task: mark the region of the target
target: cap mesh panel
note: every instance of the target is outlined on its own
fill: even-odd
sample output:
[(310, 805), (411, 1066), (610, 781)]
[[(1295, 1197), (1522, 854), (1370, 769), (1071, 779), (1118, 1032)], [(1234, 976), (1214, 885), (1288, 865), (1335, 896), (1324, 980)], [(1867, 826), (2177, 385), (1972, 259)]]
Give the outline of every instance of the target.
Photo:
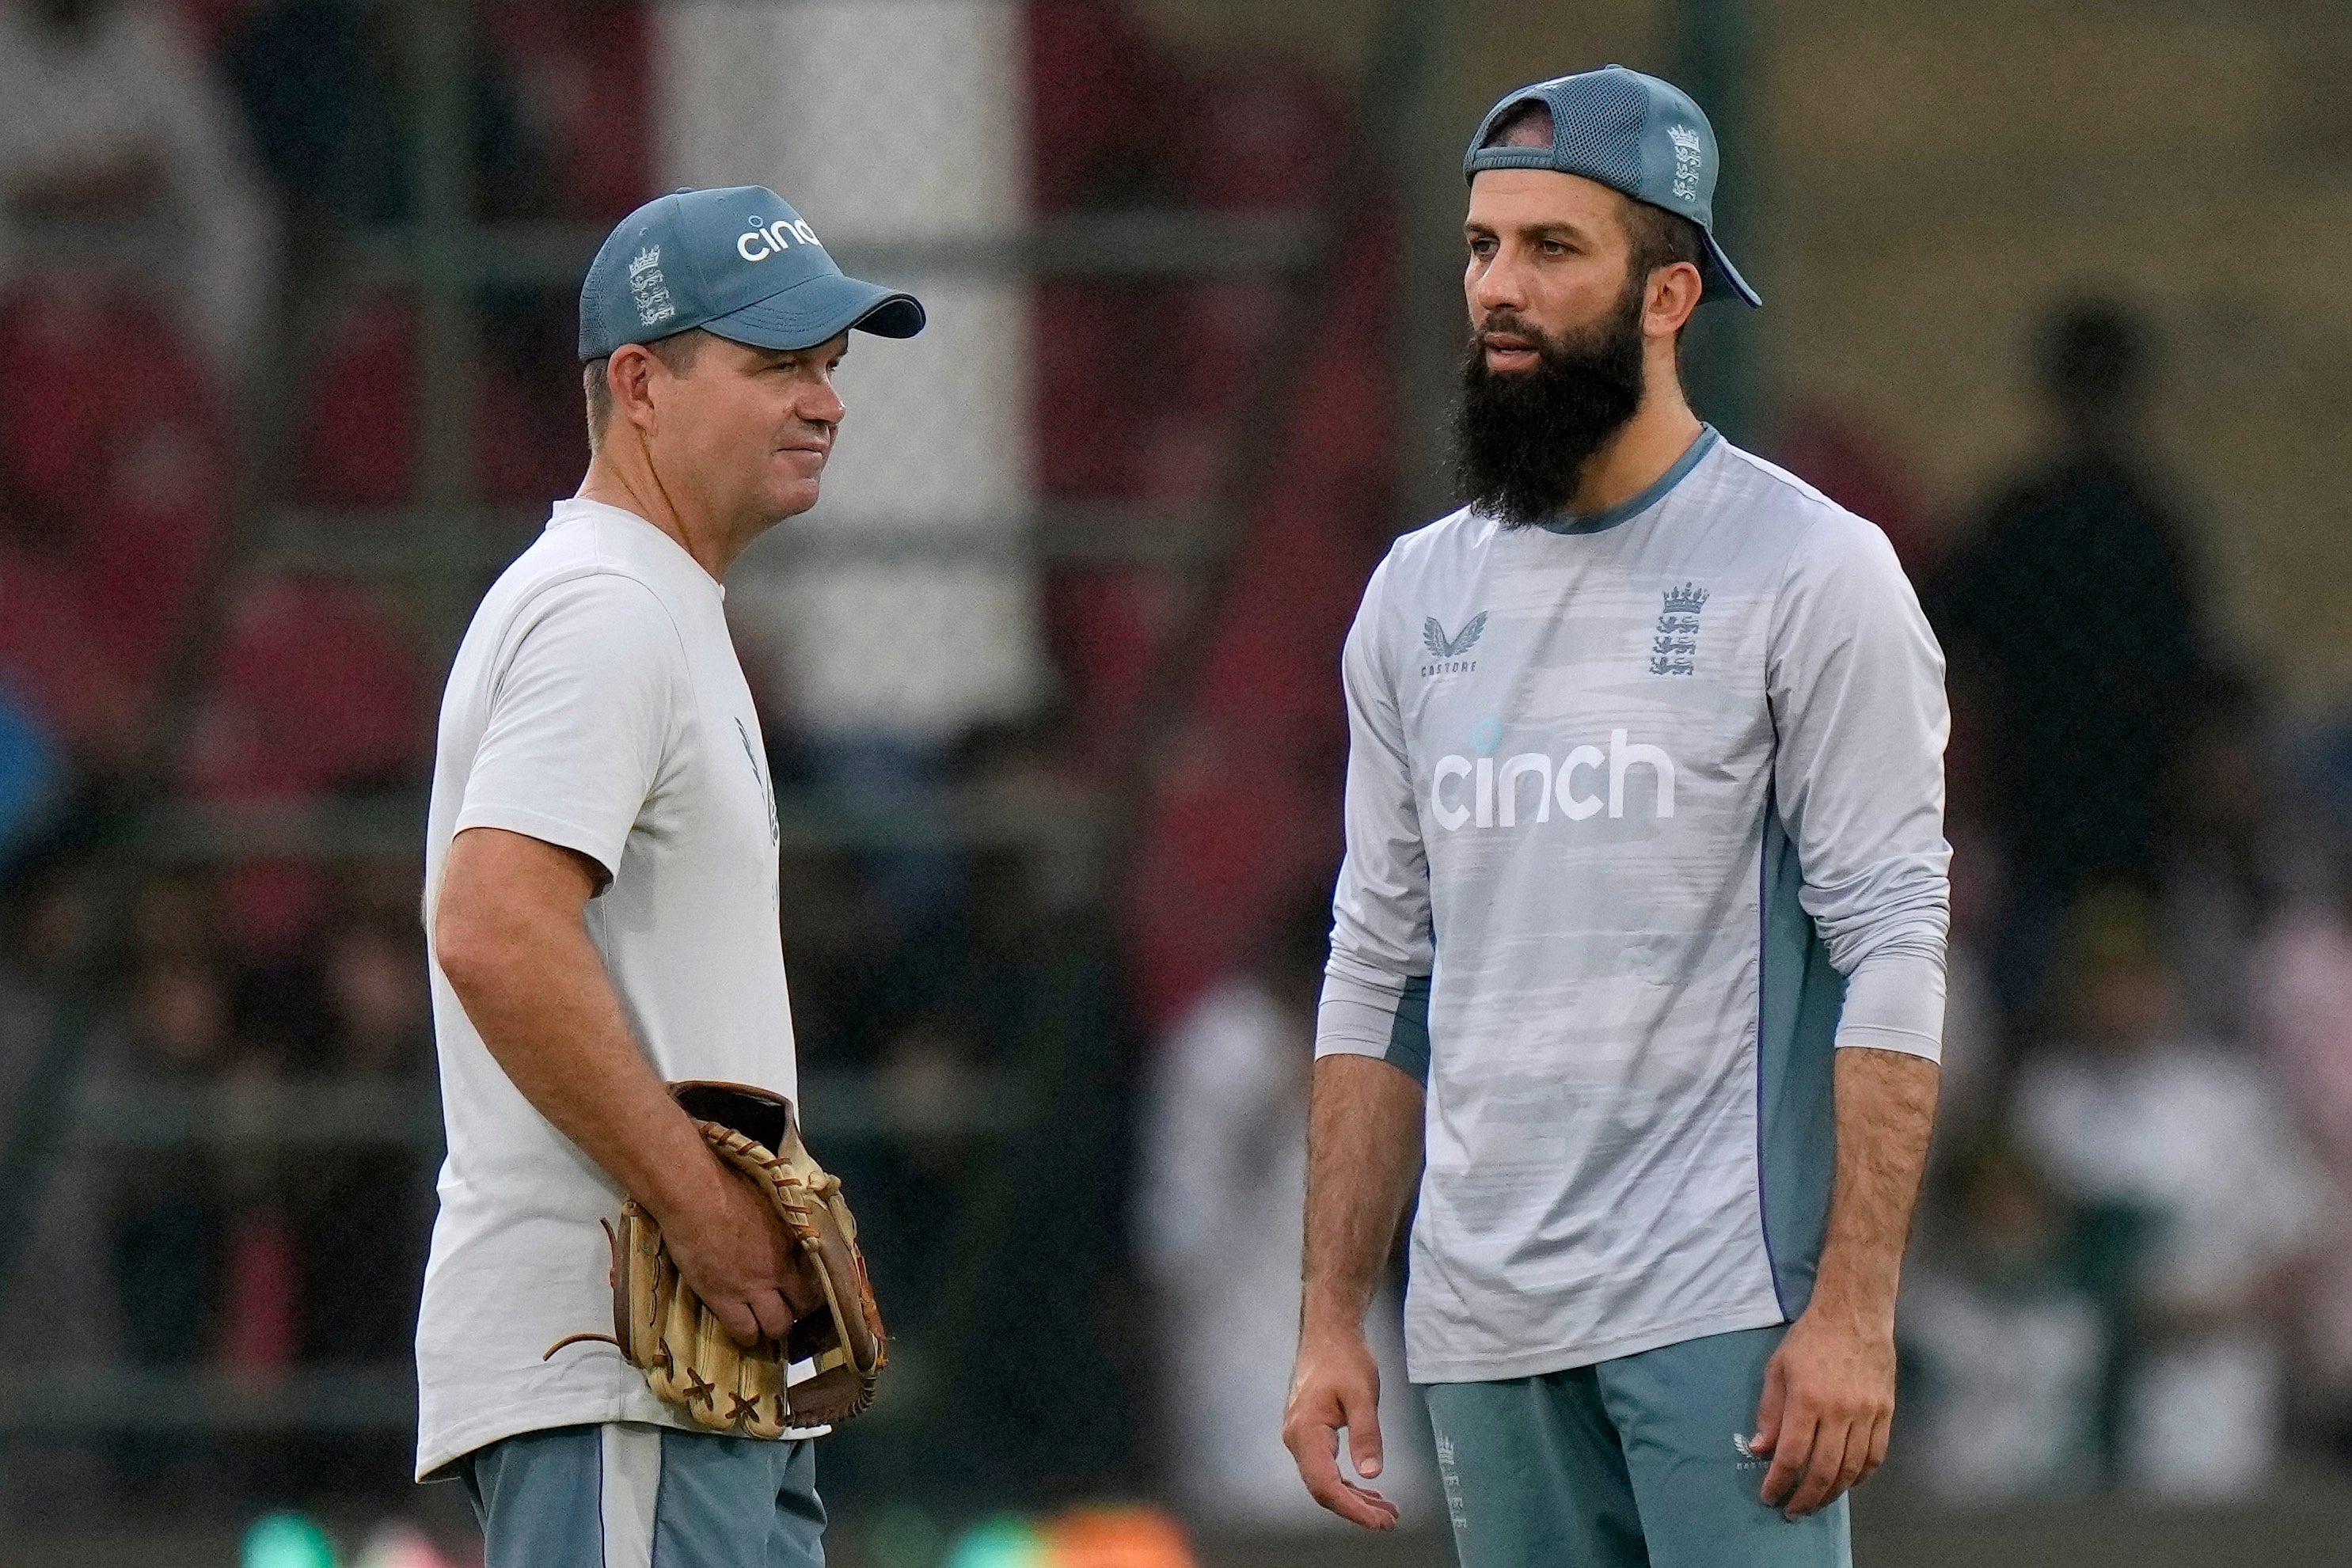
[(1553, 101), (1555, 144), (1560, 163), (1622, 191), (1639, 189), (1643, 172), (1640, 139), (1647, 110), (1647, 96), (1638, 82), (1613, 73), (1579, 84), (1571, 110), (1565, 112), (1557, 98)]
[(581, 351), (583, 357), (594, 357), (609, 351), (614, 345), (610, 339), (614, 319), (614, 282), (622, 268), (592, 267), (584, 281), (581, 304)]

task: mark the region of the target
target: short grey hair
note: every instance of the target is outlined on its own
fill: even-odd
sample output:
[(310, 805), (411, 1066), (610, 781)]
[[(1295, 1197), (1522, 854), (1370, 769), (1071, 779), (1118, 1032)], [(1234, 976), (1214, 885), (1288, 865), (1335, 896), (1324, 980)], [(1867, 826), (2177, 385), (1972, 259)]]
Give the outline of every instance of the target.
[[(613, 405), (608, 376), (610, 358), (609, 354), (586, 362), (583, 373), (591, 456), (598, 450), (610, 422)], [(644, 344), (675, 375), (683, 376), (690, 372), (709, 334), (697, 327)]]

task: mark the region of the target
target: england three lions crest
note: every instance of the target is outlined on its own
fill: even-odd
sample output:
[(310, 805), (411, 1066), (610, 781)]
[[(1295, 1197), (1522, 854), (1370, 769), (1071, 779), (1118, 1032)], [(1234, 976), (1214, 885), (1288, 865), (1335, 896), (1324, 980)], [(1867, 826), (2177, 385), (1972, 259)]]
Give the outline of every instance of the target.
[(1694, 674), (1701, 614), (1709, 596), (1705, 589), (1689, 583), (1664, 591), (1663, 611), (1656, 622), (1648, 672), (1654, 675), (1686, 676)]
[(627, 278), (642, 327), (651, 327), (676, 315), (676, 308), (661, 267), (661, 248), (656, 246), (640, 251), (632, 260), (627, 269)]
[(1672, 183), (1673, 194), (1681, 201), (1696, 202), (1703, 164), (1703, 143), (1696, 127), (1686, 124), (1675, 124), (1668, 127), (1667, 133), (1675, 151), (1676, 167)]

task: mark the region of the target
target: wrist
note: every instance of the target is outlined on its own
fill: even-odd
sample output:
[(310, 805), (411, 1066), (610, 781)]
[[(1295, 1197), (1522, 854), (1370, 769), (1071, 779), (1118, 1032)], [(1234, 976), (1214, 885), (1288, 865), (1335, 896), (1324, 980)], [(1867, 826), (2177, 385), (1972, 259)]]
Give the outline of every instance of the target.
[(1354, 1339), (1361, 1337), (1368, 1298), (1351, 1302), (1345, 1294), (1310, 1293), (1303, 1303), (1301, 1318), (1301, 1339)]
[(1894, 1332), (1895, 1291), (1892, 1284), (1836, 1280), (1825, 1276), (1819, 1281), (1804, 1314), (1856, 1333), (1891, 1336)]
[(679, 1149), (677, 1157), (651, 1162), (646, 1169), (642, 1187), (632, 1194), (666, 1231), (691, 1229), (700, 1218), (713, 1213), (724, 1201), (723, 1185), (729, 1175), (697, 1134), (690, 1147)]

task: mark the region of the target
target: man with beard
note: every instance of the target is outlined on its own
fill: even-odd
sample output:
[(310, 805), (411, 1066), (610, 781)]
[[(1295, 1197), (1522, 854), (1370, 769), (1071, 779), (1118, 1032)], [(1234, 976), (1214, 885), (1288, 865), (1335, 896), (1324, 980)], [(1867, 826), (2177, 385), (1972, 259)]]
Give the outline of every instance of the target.
[(1285, 1435), (1309, 1490), (1332, 1511), (1374, 1529), (1394, 1525), (1396, 1509), (1336, 1464), (1340, 1427), (1360, 1478), (1381, 1473), (1376, 1374), (1360, 1321), (1421, 1167), (1405, 1309), (1409, 1375), (1426, 1392), (1453, 1529), (1465, 1568), (1561, 1564), (1846, 1564), (1846, 1490), (1885, 1458), (1894, 1400), (1895, 1282), (1936, 1101), (1948, 898), (1940, 765), (1947, 727), (1940, 653), (1883, 534), (1698, 422), (1678, 383), (1677, 337), (1702, 298), (1758, 300), (1710, 233), (1717, 152), (1705, 115), (1669, 84), (1614, 66), (1522, 89), (1490, 110), (1467, 152), (1469, 348), (1457, 435), (1466, 508), (1401, 539), (1370, 581), (1342, 662), (1352, 730), (1346, 835), (1312, 1097), (1302, 1333)]

